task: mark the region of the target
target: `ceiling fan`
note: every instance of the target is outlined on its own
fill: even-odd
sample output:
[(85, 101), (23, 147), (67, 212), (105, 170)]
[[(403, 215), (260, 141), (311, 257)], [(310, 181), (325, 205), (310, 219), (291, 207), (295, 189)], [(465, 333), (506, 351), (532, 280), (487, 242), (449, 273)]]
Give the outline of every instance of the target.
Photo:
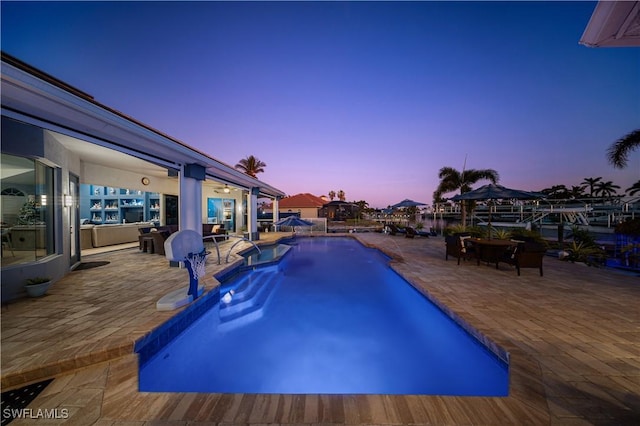
[(224, 184), (226, 185), (222, 188), (214, 189), (214, 192), (217, 193), (223, 193), (227, 194), (230, 193), (231, 190), (227, 184)]

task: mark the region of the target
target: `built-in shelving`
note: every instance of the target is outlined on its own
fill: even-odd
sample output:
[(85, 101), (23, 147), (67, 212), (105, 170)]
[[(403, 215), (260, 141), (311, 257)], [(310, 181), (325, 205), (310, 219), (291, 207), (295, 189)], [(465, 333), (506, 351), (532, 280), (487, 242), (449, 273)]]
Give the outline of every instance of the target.
[(102, 186), (81, 184), (81, 218), (86, 219), (95, 224), (109, 224), (127, 222), (136, 222), (147, 221), (160, 222), (160, 194), (135, 190)]

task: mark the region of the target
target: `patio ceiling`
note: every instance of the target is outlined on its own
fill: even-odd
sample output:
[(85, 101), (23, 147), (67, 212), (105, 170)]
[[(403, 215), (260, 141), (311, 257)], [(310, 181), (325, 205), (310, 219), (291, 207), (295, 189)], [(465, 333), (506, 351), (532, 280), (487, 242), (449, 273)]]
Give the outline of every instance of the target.
[(593, 47), (640, 47), (640, 1), (599, 1), (581, 38), (580, 43), (586, 46)]

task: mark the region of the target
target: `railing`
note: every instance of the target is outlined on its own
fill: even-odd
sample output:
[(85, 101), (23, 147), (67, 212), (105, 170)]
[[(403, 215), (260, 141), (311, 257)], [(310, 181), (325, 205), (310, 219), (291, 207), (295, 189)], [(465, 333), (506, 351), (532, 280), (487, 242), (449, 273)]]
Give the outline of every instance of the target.
[[(225, 239), (230, 238), (238, 238), (239, 240), (234, 243), (230, 248), (225, 259), (225, 263), (228, 263), (230, 254), (235, 246), (244, 241), (251, 243), (258, 251), (259, 255), (261, 252), (260, 248), (252, 241), (243, 236), (229, 235), (224, 235)], [(203, 240), (208, 240), (208, 239), (212, 240), (215, 246), (218, 259), (218, 265), (222, 264), (221, 263), (221, 258), (219, 246), (218, 242), (216, 238), (220, 238), (220, 235), (212, 235), (204, 237), (203, 236)]]
[[(609, 199), (596, 198), (563, 200), (547, 199), (536, 201), (522, 201), (513, 203), (495, 204), (488, 205), (484, 202), (478, 201), (471, 217), (473, 221), (485, 222), (490, 212), (493, 217), (491, 222), (498, 221), (502, 218), (508, 222), (522, 223), (527, 222), (534, 223), (539, 225), (559, 222), (583, 225), (597, 225), (610, 228), (628, 218), (632, 219), (640, 215), (640, 197), (617, 197)], [(459, 204), (454, 205), (439, 204), (431, 214), (433, 218), (452, 217), (456, 218), (460, 216)]]
[(259, 247), (252, 241), (244, 237), (232, 235), (228, 235), (227, 237), (232, 238), (238, 238), (239, 240), (234, 243), (230, 248), (227, 254), (225, 261), (225, 263), (228, 263), (229, 257), (233, 248), (240, 243), (244, 241), (246, 241), (250, 243), (257, 249), (260, 255), (261, 251)]

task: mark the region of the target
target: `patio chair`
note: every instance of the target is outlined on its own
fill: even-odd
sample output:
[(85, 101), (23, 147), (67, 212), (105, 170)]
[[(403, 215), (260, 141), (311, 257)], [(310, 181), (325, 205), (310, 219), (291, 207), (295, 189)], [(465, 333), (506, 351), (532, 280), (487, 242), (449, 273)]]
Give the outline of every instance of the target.
[(139, 237), (140, 250), (162, 255), (165, 255), (164, 243), (169, 236), (174, 232), (177, 231), (177, 226), (170, 225), (154, 228), (150, 228), (149, 232), (140, 231), (141, 233)]
[(470, 238), (470, 234), (455, 234), (453, 235), (445, 236), (446, 252), (445, 256), (445, 260), (448, 260), (448, 256), (452, 256), (458, 258), (458, 265), (460, 265), (460, 259), (468, 260), (474, 258), (476, 254), (475, 249), (471, 246), (465, 243), (464, 239)]
[(399, 227), (394, 224), (386, 224), (385, 227), (390, 235), (404, 234), (406, 233), (405, 229)]
[(428, 237), (429, 237), (429, 233), (424, 231), (418, 230), (412, 227), (408, 226), (407, 226), (403, 229), (405, 229), (405, 237), (408, 238), (414, 238), (415, 236)]
[[(213, 240), (217, 242), (223, 241), (228, 239), (227, 232), (228, 231), (224, 228), (224, 224), (202, 224), (202, 233), (203, 237), (209, 237), (213, 236)], [(210, 237), (206, 239), (211, 239)]]
[(500, 261), (516, 267), (517, 274), (519, 277), (521, 273), (520, 268), (538, 268), (539, 270), (540, 276), (543, 276), (543, 259), (546, 253), (546, 247), (544, 244), (536, 242), (522, 242), (514, 246), (512, 250), (508, 250)]
[(5, 247), (9, 249), (10, 250), (13, 257), (15, 257), (15, 253), (14, 253), (12, 244), (11, 235), (10, 231), (7, 229), (2, 229), (1, 232), (1, 237), (2, 255), (4, 255), (4, 251)]

